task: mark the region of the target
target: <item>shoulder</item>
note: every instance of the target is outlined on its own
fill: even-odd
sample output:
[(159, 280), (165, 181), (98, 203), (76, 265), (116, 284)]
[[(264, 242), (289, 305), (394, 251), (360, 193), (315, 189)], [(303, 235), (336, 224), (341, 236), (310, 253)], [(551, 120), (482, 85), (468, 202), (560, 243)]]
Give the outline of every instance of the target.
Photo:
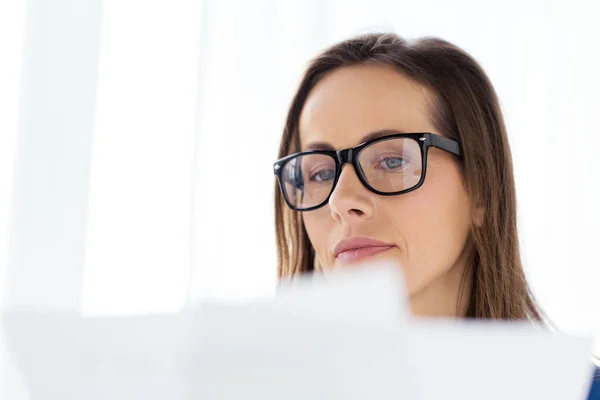
[(600, 368), (597, 368), (595, 372), (590, 391), (588, 398), (588, 400), (600, 400)]

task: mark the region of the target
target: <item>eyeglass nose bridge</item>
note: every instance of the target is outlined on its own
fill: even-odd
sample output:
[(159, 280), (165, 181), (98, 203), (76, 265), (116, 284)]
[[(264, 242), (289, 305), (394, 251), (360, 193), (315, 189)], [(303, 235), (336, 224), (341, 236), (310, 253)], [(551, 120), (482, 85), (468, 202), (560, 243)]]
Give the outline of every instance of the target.
[(337, 159), (340, 165), (340, 167), (345, 163), (352, 163), (353, 153), (353, 149), (351, 148), (349, 149), (348, 149), (336, 151)]

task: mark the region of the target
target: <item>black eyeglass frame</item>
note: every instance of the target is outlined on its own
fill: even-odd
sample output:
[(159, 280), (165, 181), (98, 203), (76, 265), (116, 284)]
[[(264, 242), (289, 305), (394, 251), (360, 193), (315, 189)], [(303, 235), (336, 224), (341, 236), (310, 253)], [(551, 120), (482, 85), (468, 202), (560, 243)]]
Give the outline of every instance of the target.
[[(327, 204), (331, 195), (335, 189), (341, 174), (343, 164), (348, 163), (352, 164), (359, 179), (365, 188), (376, 194), (386, 196), (393, 196), (407, 193), (417, 189), (422, 186), (426, 176), (427, 156), (430, 146), (443, 150), (462, 159), (462, 152), (460, 144), (458, 141), (439, 135), (428, 132), (422, 132), (420, 133), (400, 133), (383, 136), (366, 141), (354, 147), (341, 150), (312, 150), (291, 154), (276, 161), (273, 166), (274, 172), (277, 179), (280, 190), (286, 203), (292, 210), (301, 212), (315, 210)], [(375, 189), (368, 183), (363, 173), (359, 163), (358, 158), (362, 150), (371, 145), (378, 142), (398, 138), (414, 139), (419, 145), (421, 153), (422, 165), (422, 173), (419, 182), (411, 188), (395, 192), (382, 192)], [(284, 185), (284, 180), (282, 176), (282, 172), (286, 163), (300, 155), (320, 154), (329, 156), (334, 159), (335, 165), (335, 176), (330, 193), (320, 204), (307, 208), (302, 208), (294, 207), (288, 198)]]

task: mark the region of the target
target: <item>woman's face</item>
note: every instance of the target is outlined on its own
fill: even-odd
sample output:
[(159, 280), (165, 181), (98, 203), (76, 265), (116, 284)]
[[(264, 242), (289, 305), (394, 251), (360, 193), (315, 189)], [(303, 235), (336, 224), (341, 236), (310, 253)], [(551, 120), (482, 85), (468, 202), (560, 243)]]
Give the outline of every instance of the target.
[[(319, 209), (302, 213), (303, 220), (320, 265), (323, 270), (354, 265), (371, 260), (392, 259), (402, 266), (414, 314), (422, 315), (456, 315), (459, 298), (459, 288), (468, 253), (467, 242), (473, 215), (470, 200), (462, 182), (458, 164), (452, 155), (435, 148), (429, 149), (425, 183), (417, 190), (398, 196), (382, 196), (373, 193), (363, 186), (351, 164), (344, 164), (338, 183), (327, 204)], [(336, 150), (349, 148), (363, 142), (367, 134), (385, 129), (406, 132), (430, 132), (439, 134), (431, 123), (429, 110), (433, 96), (427, 89), (409, 80), (392, 68), (383, 66), (352, 66), (338, 69), (323, 78), (311, 92), (302, 111), (299, 127), (302, 150), (327, 145)], [(340, 242), (348, 244), (351, 248), (339, 254)], [(368, 246), (359, 250), (351, 247)]]

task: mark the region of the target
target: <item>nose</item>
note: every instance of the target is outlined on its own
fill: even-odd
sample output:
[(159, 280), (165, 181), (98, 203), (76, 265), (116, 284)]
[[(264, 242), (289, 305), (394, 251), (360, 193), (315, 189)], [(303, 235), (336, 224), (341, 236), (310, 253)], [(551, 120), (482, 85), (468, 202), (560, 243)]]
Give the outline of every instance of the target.
[(356, 172), (351, 164), (346, 164), (342, 167), (342, 171), (335, 188), (329, 199), (329, 204), (332, 216), (338, 222), (354, 223), (369, 219), (373, 216), (374, 209), (373, 200), (374, 194), (364, 187), (360, 181)]

